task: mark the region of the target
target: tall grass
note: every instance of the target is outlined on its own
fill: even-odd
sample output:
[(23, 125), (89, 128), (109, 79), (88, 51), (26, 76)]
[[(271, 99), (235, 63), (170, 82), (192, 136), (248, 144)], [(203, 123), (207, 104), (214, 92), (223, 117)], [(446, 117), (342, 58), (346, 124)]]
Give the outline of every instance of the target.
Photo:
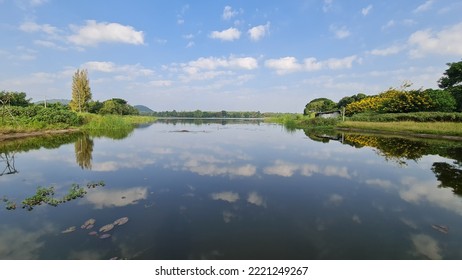
[(109, 115), (101, 115), (97, 114), (83, 113), (82, 116), (84, 118), (84, 122), (83, 129), (90, 130), (98, 130), (103, 129), (107, 130), (116, 129), (122, 129), (133, 128), (135, 125), (154, 121), (155, 119), (154, 117), (146, 116), (131, 116)]

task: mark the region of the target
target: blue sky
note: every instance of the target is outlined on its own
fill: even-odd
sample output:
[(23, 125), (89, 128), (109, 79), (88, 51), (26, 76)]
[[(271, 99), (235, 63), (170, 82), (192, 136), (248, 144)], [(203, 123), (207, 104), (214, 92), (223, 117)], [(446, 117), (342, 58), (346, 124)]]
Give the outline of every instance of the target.
[(437, 88), (437, 81), (447, 68), (446, 63), (460, 61), (462, 57), (462, 2), (446, 0), (375, 1), (371, 0), (342, 1), (338, 0), (244, 1), (117, 1), (0, 0), (0, 90), (25, 91), (34, 101), (46, 99), (63, 98), (70, 99), (72, 76), (77, 69), (87, 69), (94, 100), (102, 101), (114, 97), (123, 98), (133, 105), (144, 104), (157, 111), (170, 110), (252, 110), (266, 112), (302, 112), (305, 104), (314, 98), (326, 97), (336, 101), (343, 97), (359, 93), (376, 94), (391, 87), (398, 87), (406, 81), (412, 82), (414, 88)]

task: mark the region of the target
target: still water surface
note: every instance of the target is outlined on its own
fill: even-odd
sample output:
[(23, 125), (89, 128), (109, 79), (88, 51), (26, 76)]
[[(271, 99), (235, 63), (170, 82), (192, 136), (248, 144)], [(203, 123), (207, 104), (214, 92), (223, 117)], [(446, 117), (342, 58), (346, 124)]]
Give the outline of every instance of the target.
[[(159, 122), (135, 130), (130, 134), (107, 137), (76, 134), (45, 139), (30, 139), (0, 144), (0, 197), (4, 198), (0, 205), (0, 259), (325, 259), (462, 259), (462, 142), (397, 138), (371, 135), (332, 133), (328, 135), (300, 130), (288, 131), (279, 125), (257, 122), (191, 122)], [(88, 190), (85, 196), (56, 206), (40, 205), (29, 211), (21, 208), (21, 200), (34, 195), (38, 186), (54, 186), (57, 198), (66, 193), (73, 184), (78, 184)], [(128, 222), (109, 231), (110, 237), (102, 240), (98, 229), (122, 217), (128, 217)], [(94, 229), (80, 229), (89, 218), (95, 219)], [(86, 183), (105, 181), (105, 185), (87, 189)], [(16, 201), (16, 210), (6, 210), (7, 201)], [(74, 226), (76, 231), (61, 233)], [(97, 231), (98, 235), (88, 235), (92, 231)]]

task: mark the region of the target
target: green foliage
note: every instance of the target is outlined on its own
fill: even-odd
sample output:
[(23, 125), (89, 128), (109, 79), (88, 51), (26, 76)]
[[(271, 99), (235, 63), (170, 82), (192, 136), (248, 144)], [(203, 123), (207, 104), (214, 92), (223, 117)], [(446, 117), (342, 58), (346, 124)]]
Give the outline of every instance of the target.
[(440, 88), (445, 89), (453, 87), (462, 84), (462, 61), (457, 62), (453, 63), (449, 63), (445, 64), (449, 67), (444, 73), (443, 75), (444, 76), (439, 79), (438, 84)]
[(0, 94), (0, 105), (4, 105), (17, 106), (25, 107), (31, 105), (30, 100), (32, 99), (26, 99), (26, 93), (22, 92), (13, 92), (1, 91)]
[(344, 97), (337, 103), (337, 107), (340, 108), (346, 107), (349, 104), (358, 101), (367, 97), (368, 96), (362, 93), (358, 93), (358, 94), (350, 96), (351, 97)]
[(356, 114), (348, 118), (348, 120), (355, 121), (378, 122), (394, 122), (403, 121), (426, 122), (462, 122), (462, 113), (450, 112), (415, 112), (413, 113), (366, 113)]
[(88, 104), (92, 97), (91, 91), (89, 83), (88, 74), (87, 70), (82, 70), (78, 69), (75, 73), (73, 77), (72, 90), (72, 99), (69, 105), (73, 111), (81, 112), (88, 110)]
[(447, 63), (448, 69), (444, 72), (443, 77), (439, 78), (438, 84), (440, 88), (447, 90), (453, 95), (457, 103), (457, 110), (462, 112), (462, 61), (452, 63)]
[(310, 112), (318, 112), (329, 111), (333, 110), (337, 108), (337, 104), (331, 100), (326, 98), (319, 98), (311, 100), (309, 103), (306, 104), (304, 111), (304, 115), (309, 115)]
[(108, 100), (104, 101), (100, 110), (99, 111), (100, 114), (107, 114), (126, 115), (139, 115), (139, 111), (135, 108), (127, 103), (128, 102), (124, 100), (119, 98), (115, 98)]
[(88, 104), (88, 112), (91, 113), (97, 114), (102, 109), (103, 105), (103, 103), (97, 100), (98, 101), (89, 101)]
[[(47, 187), (38, 186), (36, 191), (34, 195), (26, 198), (21, 202), (22, 208), (31, 211), (36, 207), (43, 204), (47, 204), (55, 207), (59, 205), (75, 199), (84, 197), (87, 192), (85, 188), (73, 183), (71, 187), (65, 195), (60, 198), (55, 198), (55, 189), (53, 186)], [(6, 204), (5, 208), (8, 210), (16, 210), (16, 202), (12, 201), (5, 197), (1, 200)], [(106, 184), (102, 181), (98, 182), (91, 182), (87, 184), (87, 189), (94, 188), (99, 186), (103, 187)]]
[(431, 89), (427, 89), (423, 92), (428, 95), (431, 101), (431, 104), (430, 111), (441, 112), (452, 112), (456, 110), (457, 104), (456, 100), (452, 94), (449, 91), (445, 90)]
[(0, 111), (1, 116), (0, 125), (7, 126), (19, 126), (27, 128), (35, 128), (39, 129), (51, 126), (62, 128), (81, 125), (83, 120), (83, 119), (74, 112), (70, 111), (67, 107), (59, 104), (58, 104), (44, 108), (46, 107), (38, 105), (33, 105), (25, 107), (12, 106), (5, 110)]

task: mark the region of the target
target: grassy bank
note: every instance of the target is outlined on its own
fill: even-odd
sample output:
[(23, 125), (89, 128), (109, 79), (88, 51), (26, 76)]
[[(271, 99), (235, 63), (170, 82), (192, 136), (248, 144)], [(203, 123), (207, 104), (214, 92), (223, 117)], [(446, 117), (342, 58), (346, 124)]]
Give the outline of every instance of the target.
[(138, 124), (148, 123), (154, 121), (155, 117), (145, 116), (138, 116), (102, 115), (85, 113), (79, 114), (66, 110), (49, 109), (37, 108), (39, 109), (21, 108), (12, 108), (8, 115), (3, 115), (0, 119), (0, 135), (7, 135), (23, 133), (24, 134), (30, 133), (63, 130), (82, 130), (87, 131), (110, 130), (132, 130)]
[(314, 116), (306, 116), (299, 114), (282, 114), (269, 118), (264, 121), (281, 124), (290, 129), (349, 129), (358, 131), (367, 131), (384, 132), (406, 134), (425, 134), (455, 136), (462, 136), (462, 113), (440, 113), (424, 112), (422, 113), (378, 114), (358, 114), (353, 117), (349, 118), (344, 122), (339, 119), (330, 119), (314, 118)]
[(124, 129), (128, 127), (132, 127), (136, 125), (146, 123), (153, 122), (155, 119), (155, 117), (147, 116), (137, 116), (129, 115), (125, 116), (115, 115), (104, 115), (84, 113), (80, 115), (83, 117), (83, 125), (81, 128), (85, 130), (95, 130), (104, 129), (108, 130), (115, 129)]

